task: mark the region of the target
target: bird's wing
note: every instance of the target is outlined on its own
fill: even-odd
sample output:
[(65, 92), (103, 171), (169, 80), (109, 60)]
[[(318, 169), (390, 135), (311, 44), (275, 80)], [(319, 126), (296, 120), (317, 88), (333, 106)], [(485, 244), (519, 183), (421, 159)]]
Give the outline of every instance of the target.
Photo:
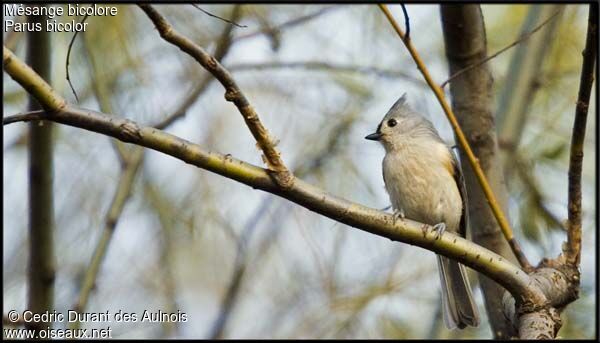
[(461, 166), (457, 146), (453, 146), (451, 149), (451, 153), (453, 160), (454, 172), (453, 174), (462, 199), (463, 205), (462, 214), (460, 223), (459, 228), (459, 232), (462, 237), (466, 237), (466, 234), (469, 223), (468, 199), (464, 177)]

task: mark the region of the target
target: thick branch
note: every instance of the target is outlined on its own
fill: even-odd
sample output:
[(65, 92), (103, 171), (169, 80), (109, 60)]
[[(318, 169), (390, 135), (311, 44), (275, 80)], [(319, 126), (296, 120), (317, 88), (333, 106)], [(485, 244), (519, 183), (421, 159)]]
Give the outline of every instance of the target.
[(568, 176), (569, 185), (568, 190), (568, 236), (565, 254), (567, 263), (575, 266), (579, 266), (581, 251), (581, 233), (582, 229), (581, 208), (581, 179), (582, 171), (584, 142), (588, 109), (592, 85), (594, 80), (594, 69), (596, 61), (597, 51), (597, 35), (598, 21), (597, 4), (592, 3), (589, 6), (588, 28), (585, 49), (583, 52), (583, 59), (578, 100), (576, 105), (575, 118), (571, 140), (571, 146)]
[(343, 223), (388, 239), (422, 247), (460, 262), (475, 269), (500, 283), (518, 298), (535, 296), (536, 291), (528, 288), (529, 278), (524, 272), (502, 257), (463, 238), (448, 232), (438, 239), (430, 226), (407, 219), (395, 223), (392, 215), (336, 197), (299, 179), (290, 187), (282, 188), (272, 179), (270, 171), (236, 159), (228, 155), (205, 151), (198, 145), (151, 127), (139, 127), (134, 121), (119, 118), (94, 111), (68, 106), (59, 112), (37, 118), (44, 119), (108, 135), (126, 142), (146, 147), (166, 154), (203, 169), (205, 169), (255, 188), (286, 198), (308, 209)]
[[(91, 88), (98, 103), (100, 111), (104, 113), (114, 113), (110, 99), (110, 95), (105, 76), (100, 70), (100, 66), (96, 59), (94, 54), (88, 41), (89, 37), (85, 35), (82, 36), (83, 49), (87, 55), (86, 61), (87, 59), (90, 69), (89, 77), (92, 81), (91, 84)], [(116, 153), (120, 163), (122, 166), (126, 161), (128, 152), (123, 143), (115, 140), (109, 140)]]
[(225, 95), (225, 99), (234, 103), (243, 117), (252, 134), (256, 140), (258, 145), (263, 152), (267, 166), (277, 173), (273, 174), (279, 185), (288, 186), (293, 182), (293, 177), (284, 164), (279, 153), (275, 147), (275, 142), (261, 122), (256, 112), (240, 89), (231, 75), (218, 61), (189, 39), (177, 32), (151, 5), (145, 4), (139, 5), (153, 22), (163, 39), (176, 46), (194, 58), (222, 84), (226, 90)]
[(562, 268), (553, 261), (544, 261), (535, 271), (530, 274), (532, 284), (539, 289), (545, 294), (547, 299), (551, 299), (546, 306), (540, 306), (532, 302), (526, 303), (520, 306), (515, 306), (515, 301), (506, 291), (503, 297), (502, 302), (504, 312), (514, 328), (518, 333), (520, 339), (551, 339), (555, 338), (562, 324), (559, 313), (557, 309), (561, 309), (576, 298), (576, 293), (573, 292), (572, 281), (568, 277), (569, 272), (558, 271)]

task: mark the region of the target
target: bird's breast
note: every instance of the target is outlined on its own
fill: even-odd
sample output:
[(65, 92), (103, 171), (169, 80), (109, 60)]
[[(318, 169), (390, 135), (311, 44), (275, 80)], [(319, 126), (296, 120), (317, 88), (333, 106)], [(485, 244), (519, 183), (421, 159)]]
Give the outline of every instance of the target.
[(462, 199), (453, 175), (452, 158), (449, 151), (445, 145), (441, 145), (444, 151), (438, 145), (425, 149), (406, 147), (386, 154), (383, 163), (384, 182), (394, 209), (401, 209), (407, 218), (433, 225), (444, 221), (450, 231), (457, 231), (462, 213)]

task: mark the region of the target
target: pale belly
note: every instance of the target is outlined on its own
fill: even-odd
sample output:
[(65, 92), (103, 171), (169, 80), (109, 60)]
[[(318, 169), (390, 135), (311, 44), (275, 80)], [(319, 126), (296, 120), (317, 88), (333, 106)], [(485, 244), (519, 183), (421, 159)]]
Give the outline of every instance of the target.
[(387, 154), (383, 162), (384, 179), (387, 191), (394, 209), (403, 211), (406, 218), (432, 225), (444, 222), (448, 231), (458, 231), (462, 212), (462, 199), (454, 178), (443, 165), (434, 163), (435, 159), (430, 156), (425, 155), (409, 157), (401, 154)]

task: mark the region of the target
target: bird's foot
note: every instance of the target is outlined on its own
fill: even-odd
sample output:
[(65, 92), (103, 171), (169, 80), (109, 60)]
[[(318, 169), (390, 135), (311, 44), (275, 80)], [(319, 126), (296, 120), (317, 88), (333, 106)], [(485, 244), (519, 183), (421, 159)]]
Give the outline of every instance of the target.
[(399, 210), (394, 210), (393, 216), (393, 220), (394, 224), (399, 220), (404, 221), (405, 217), (404, 211), (401, 209)]
[(436, 240), (441, 238), (442, 234), (445, 232), (446, 228), (446, 224), (443, 222), (436, 224), (433, 226), (433, 230), (436, 234), (435, 238)]

